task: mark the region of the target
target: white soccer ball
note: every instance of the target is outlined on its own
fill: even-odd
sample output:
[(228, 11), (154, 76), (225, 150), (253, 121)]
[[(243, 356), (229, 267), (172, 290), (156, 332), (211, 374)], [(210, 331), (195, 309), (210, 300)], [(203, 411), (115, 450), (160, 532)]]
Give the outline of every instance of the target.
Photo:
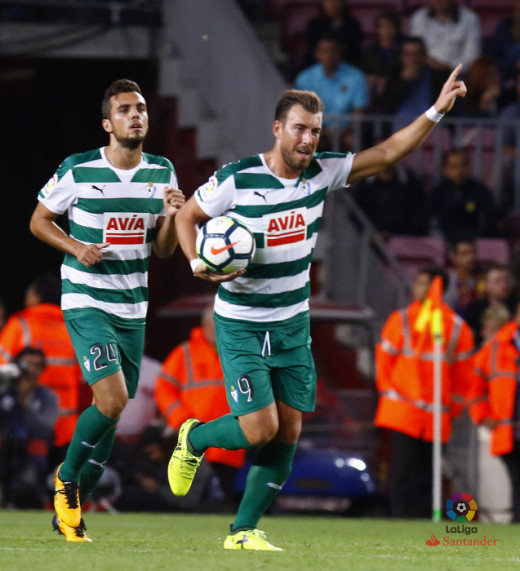
[(255, 252), (255, 240), (253, 235), (244, 224), (229, 216), (219, 216), (208, 221), (198, 232), (196, 240), (196, 249), (197, 255), (207, 268), (217, 273), (230, 273), (241, 270), (247, 267)]

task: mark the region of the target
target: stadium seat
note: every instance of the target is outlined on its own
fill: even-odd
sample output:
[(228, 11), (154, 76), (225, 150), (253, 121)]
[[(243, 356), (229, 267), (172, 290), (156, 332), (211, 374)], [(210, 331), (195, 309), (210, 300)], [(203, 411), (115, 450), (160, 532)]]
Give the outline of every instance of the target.
[(510, 261), (510, 251), (508, 243), (505, 239), (495, 238), (480, 238), (476, 240), (478, 258), (481, 260), (491, 261), (504, 264), (508, 264)]
[(388, 245), (389, 250), (393, 253), (409, 277), (413, 279), (421, 267), (428, 266), (444, 266), (446, 258), (446, 248), (444, 239), (440, 237), (423, 237), (401, 236), (394, 236), (389, 240)]

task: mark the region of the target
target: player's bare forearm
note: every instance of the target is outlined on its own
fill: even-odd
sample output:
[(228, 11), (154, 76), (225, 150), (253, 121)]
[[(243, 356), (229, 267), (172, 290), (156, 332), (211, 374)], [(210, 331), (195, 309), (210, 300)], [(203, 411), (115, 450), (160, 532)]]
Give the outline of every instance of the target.
[(189, 261), (197, 257), (195, 245), (198, 226), (204, 224), (209, 218), (200, 208), (192, 196), (186, 203), (184, 207), (177, 214), (175, 221), (179, 243), (184, 254)]
[[(348, 178), (349, 184), (376, 174), (398, 162), (411, 152), (420, 147), (429, 134), (433, 131), (437, 123), (423, 114), (410, 124), (400, 130), (384, 141), (355, 155), (351, 172)], [(464, 82), (456, 80), (462, 66), (459, 64), (453, 71), (444, 85), (434, 105), (435, 111), (440, 114), (444, 114), (451, 110), (457, 97), (464, 97), (467, 91)]]
[(75, 255), (75, 251), (79, 244), (79, 242), (68, 236), (65, 232), (55, 221), (57, 217), (39, 203), (31, 218), (30, 225), (30, 230), (35, 237), (47, 244), (65, 253)]
[(175, 218), (183, 205), (185, 204), (185, 197), (182, 191), (179, 189), (168, 187), (164, 190), (163, 204), (166, 216), (158, 218), (157, 226), (158, 232), (153, 243), (153, 247), (156, 254), (161, 258), (166, 258), (173, 254), (178, 244), (177, 232), (175, 225)]
[(102, 257), (101, 249), (109, 245), (107, 243), (97, 244), (84, 244), (70, 237), (55, 223), (58, 216), (39, 203), (36, 208), (31, 218), (30, 225), (30, 229), (34, 236), (49, 245), (63, 252), (75, 256), (79, 262), (86, 266), (91, 266), (101, 261)]
[[(194, 197), (191, 197), (177, 215), (175, 221), (178, 235), (179, 243), (186, 257), (190, 262), (197, 258), (197, 254), (195, 245), (198, 228), (207, 222), (210, 218), (202, 210), (198, 205)], [(230, 281), (239, 276), (244, 274), (244, 270), (227, 274), (218, 274), (207, 269), (201, 261), (197, 267), (193, 269), (194, 276), (204, 280), (219, 283), (225, 281)]]
[(178, 244), (178, 239), (175, 224), (175, 217), (163, 217), (159, 219), (158, 224), (159, 229), (153, 244), (153, 248), (158, 257), (162, 258), (166, 258), (172, 255)]

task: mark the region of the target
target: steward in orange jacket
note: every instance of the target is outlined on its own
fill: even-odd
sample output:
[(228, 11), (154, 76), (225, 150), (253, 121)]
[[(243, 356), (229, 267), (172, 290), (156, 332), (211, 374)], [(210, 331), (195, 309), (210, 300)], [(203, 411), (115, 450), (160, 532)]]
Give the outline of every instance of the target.
[[(519, 420), (515, 405), (519, 377), (520, 339), (519, 325), (515, 319), (502, 327), (492, 340), (479, 351), (475, 357), (476, 386), (471, 398), (469, 412), (475, 423), (479, 424), (488, 419), (492, 428), (490, 451), (494, 455), (504, 455), (513, 451), (515, 439), (514, 429), (514, 423)], [(520, 434), (515, 438), (520, 439)]]
[(520, 315), (517, 310), (516, 318), (502, 327), (498, 332), (479, 352), (475, 358), (475, 367), (476, 385), (470, 401), (469, 413), (476, 424), (484, 423), (492, 430), (490, 447), (492, 455), (500, 455), (505, 464), (511, 481), (513, 522), (520, 523), (520, 411), (518, 385), (520, 378)]
[[(381, 340), (376, 349), (376, 383), (380, 395), (374, 423), (390, 430), (389, 500), (391, 516), (403, 518), (431, 517), (433, 417), (434, 389), (434, 347), (429, 325), (421, 331), (417, 331), (416, 323), (434, 278), (439, 275), (447, 284), (447, 276), (442, 268), (423, 268), (413, 284), (414, 302), (404, 309), (391, 313), (381, 333)], [(444, 337), (442, 352), (441, 437), (443, 442), (447, 442), (451, 433), (451, 419), (460, 413), (469, 393), (472, 377), (473, 335), (468, 325), (439, 299)]]
[[(426, 441), (433, 441), (433, 341), (429, 333), (422, 347), (420, 345), (421, 334), (413, 329), (423, 303), (416, 301), (406, 308), (391, 314), (384, 326), (376, 352), (377, 372), (377, 386), (380, 396), (375, 419), (376, 425), (405, 433), (414, 438), (420, 438)], [(444, 329), (446, 338), (443, 350), (442, 375), (442, 411), (441, 432), (443, 444), (447, 442), (451, 433), (451, 419), (461, 413), (463, 403), (466, 401), (472, 375), (471, 357), (473, 349), (473, 338), (469, 326), (444, 303), (442, 307)]]
[[(184, 421), (190, 418), (197, 418), (204, 423), (229, 413), (222, 369), (216, 348), (207, 339), (203, 327), (197, 327), (192, 330), (189, 340), (173, 350), (166, 359), (156, 383), (155, 398), (159, 409), (169, 426), (177, 430)], [(244, 464), (245, 450), (226, 450), (218, 448), (209, 448), (204, 455), (210, 463), (219, 463), (239, 468)]]
[(51, 291), (54, 287), (53, 276), (43, 275), (30, 285), (26, 294), (26, 309), (13, 314), (0, 334), (0, 365), (9, 362), (19, 351), (28, 346), (42, 350), (45, 354), (47, 365), (38, 383), (51, 389), (58, 398), (59, 413), (55, 428), (54, 446), (61, 447), (67, 445), (71, 440), (78, 415), (79, 396), (81, 373), (64, 321), (62, 311), (59, 305), (59, 281), (56, 277), (57, 294)]

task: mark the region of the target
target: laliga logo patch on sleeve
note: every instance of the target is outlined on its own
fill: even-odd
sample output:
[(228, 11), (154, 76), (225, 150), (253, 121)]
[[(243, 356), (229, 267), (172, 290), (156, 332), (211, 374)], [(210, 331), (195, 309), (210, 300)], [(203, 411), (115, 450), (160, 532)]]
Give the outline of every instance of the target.
[(42, 189), (41, 192), (44, 197), (47, 197), (50, 193), (55, 187), (58, 181), (58, 176), (56, 172), (49, 180), (46, 184)]
[(218, 181), (216, 177), (212, 176), (205, 184), (199, 187), (198, 191), (199, 198), (203, 201), (207, 199), (212, 192), (218, 187)]

